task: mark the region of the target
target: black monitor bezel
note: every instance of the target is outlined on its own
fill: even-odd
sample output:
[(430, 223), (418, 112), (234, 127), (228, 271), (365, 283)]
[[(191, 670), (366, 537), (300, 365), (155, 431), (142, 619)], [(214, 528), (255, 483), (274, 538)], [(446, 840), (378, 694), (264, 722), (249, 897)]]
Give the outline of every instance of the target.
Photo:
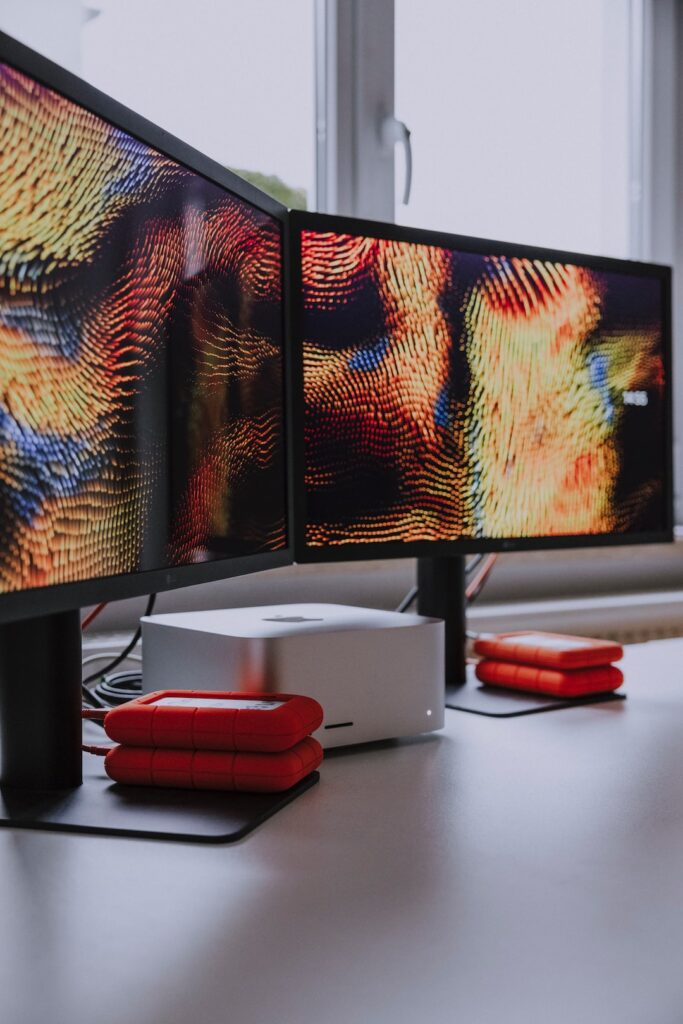
[[(290, 505), (287, 406), (287, 341), (288, 253), (287, 208), (216, 162), (64, 69), (0, 31), (0, 63), (7, 64), (115, 126), (274, 218), (280, 225), (283, 248), (282, 277), (283, 314), (282, 325), (283, 353), (283, 404), (285, 461), (284, 506), (286, 513)], [(84, 606), (98, 602), (123, 599), (228, 578), (292, 564), (292, 523), (288, 520), (286, 544), (283, 548), (209, 562), (107, 576), (0, 594), (0, 623)]]
[[(671, 321), (672, 271), (668, 266), (472, 237), (341, 215), (292, 211), (289, 220), (291, 266), (290, 271), (288, 390), (290, 397), (290, 412), (288, 417), (290, 464), (290, 520), (293, 530), (294, 560), (301, 563), (339, 562), (376, 559), (455, 556), (483, 552), (505, 552), (649, 544), (673, 541), (672, 327)], [(662, 344), (666, 386), (664, 400), (664, 462), (665, 474), (663, 496), (665, 521), (662, 530), (629, 534), (584, 534), (526, 538), (462, 538), (446, 541), (415, 541), (359, 542), (311, 547), (306, 544), (306, 495), (304, 481), (305, 461), (303, 427), (304, 409), (302, 326), (301, 232), (305, 230), (358, 235), (437, 246), (485, 255), (497, 250), (511, 256), (522, 256), (574, 263), (594, 269), (656, 278), (662, 283), (664, 308)]]

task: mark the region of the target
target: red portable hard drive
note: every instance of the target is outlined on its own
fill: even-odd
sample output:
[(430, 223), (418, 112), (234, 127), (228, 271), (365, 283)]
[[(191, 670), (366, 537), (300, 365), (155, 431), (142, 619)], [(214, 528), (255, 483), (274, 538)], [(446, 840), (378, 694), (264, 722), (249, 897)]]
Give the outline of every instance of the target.
[(119, 746), (115, 747), (105, 756), (106, 773), (116, 782), (131, 785), (254, 792), (279, 792), (290, 788), (320, 766), (323, 755), (322, 746), (314, 739), (308, 736), (286, 752), (266, 753), (206, 750), (188, 750)]
[(568, 698), (615, 691), (622, 683), (624, 678), (621, 670), (611, 665), (575, 670), (550, 669), (538, 666), (517, 664), (489, 659), (485, 659), (477, 663), (475, 673), (478, 679), (485, 684)]
[(192, 690), (169, 690), (150, 693), (108, 711), (104, 719), (104, 728), (110, 739), (127, 746), (223, 751), (279, 752), (291, 748), (322, 725), (323, 711), (319, 703), (310, 697), (281, 694), (273, 695), (260, 692), (223, 692)]
[(611, 641), (537, 631), (519, 631), (478, 638), (474, 644), (474, 651), (483, 657), (560, 669), (576, 669), (599, 665), (608, 665), (624, 657), (621, 644)]

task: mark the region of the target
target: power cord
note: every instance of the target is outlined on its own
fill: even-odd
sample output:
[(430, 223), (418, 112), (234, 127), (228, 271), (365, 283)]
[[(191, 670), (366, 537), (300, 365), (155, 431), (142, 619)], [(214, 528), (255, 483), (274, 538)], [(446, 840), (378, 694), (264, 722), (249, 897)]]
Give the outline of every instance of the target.
[(486, 583), (498, 557), (496, 553), (486, 555), (482, 561), (483, 563), (472, 580), (466, 587), (465, 592), (466, 604), (471, 604), (478, 598)]
[(408, 592), (396, 608), (395, 611), (399, 613), (405, 613), (418, 596), (419, 590), (418, 586), (413, 586)]
[[(102, 727), (106, 711), (101, 709), (82, 707), (81, 714), (82, 719), (93, 721)], [(99, 756), (106, 756), (114, 746), (104, 746), (96, 744), (82, 743), (81, 746), (82, 751)]]
[(114, 707), (140, 696), (142, 689), (142, 677), (140, 671), (125, 671), (110, 675), (105, 675), (92, 691), (106, 706)]
[(81, 628), (84, 632), (104, 609), (107, 605), (107, 602), (103, 602), (94, 607), (83, 619), (81, 623)]

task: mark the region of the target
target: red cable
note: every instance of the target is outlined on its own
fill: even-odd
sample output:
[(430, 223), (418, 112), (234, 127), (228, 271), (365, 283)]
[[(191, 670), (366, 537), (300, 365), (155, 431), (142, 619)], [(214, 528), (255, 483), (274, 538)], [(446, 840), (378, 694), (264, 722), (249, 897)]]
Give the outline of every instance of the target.
[(107, 602), (98, 604), (90, 613), (84, 617), (81, 623), (81, 629), (85, 630), (103, 610), (106, 606)]
[(484, 585), (494, 565), (498, 555), (494, 553), (488, 555), (483, 562), (481, 567), (472, 580), (466, 587), (465, 592), (466, 601), (470, 602), (477, 597)]
[(90, 708), (82, 707), (81, 716), (84, 719), (90, 719), (98, 721), (102, 721), (106, 715), (109, 709), (103, 708)]
[(110, 747), (86, 744), (82, 744), (82, 751), (101, 756), (106, 756), (114, 747)]

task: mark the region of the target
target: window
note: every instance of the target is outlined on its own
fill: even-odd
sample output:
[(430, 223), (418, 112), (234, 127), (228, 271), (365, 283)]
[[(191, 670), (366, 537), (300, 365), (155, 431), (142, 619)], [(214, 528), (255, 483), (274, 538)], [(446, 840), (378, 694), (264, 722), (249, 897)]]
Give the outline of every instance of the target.
[(87, 0), (24, 0), (19, 4), (0, 3), (0, 27), (86, 79), (90, 83), (213, 158), (237, 171), (288, 204), (299, 207), (312, 206), (315, 192), (314, 145), (314, 53), (313, 6), (311, 0), (196, 0)]
[[(630, 103), (629, 0), (517, 0), (486, 0), (480, 3), (454, 3), (447, 0), (396, 0), (395, 81), (397, 115), (411, 129), (414, 166), (410, 205), (397, 207), (396, 217), (400, 222), (465, 234), (586, 252), (628, 256), (630, 241)], [(397, 158), (397, 177), (403, 174), (402, 161)]]

